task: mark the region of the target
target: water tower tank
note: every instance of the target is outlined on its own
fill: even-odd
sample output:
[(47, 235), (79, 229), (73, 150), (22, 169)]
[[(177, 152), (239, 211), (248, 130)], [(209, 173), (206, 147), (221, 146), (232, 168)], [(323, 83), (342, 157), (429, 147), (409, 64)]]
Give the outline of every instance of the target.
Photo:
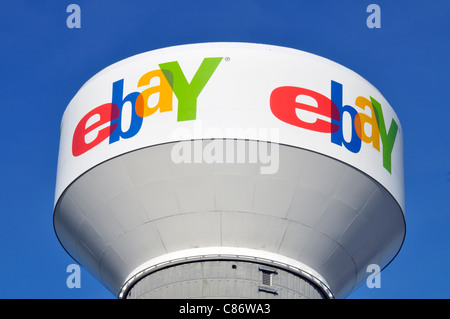
[(298, 50), (268, 45), (241, 43), (205, 43), (172, 47), (139, 54), (109, 66), (87, 81), (71, 101), (62, 117), (54, 212), (54, 229), (61, 244), (70, 255), (119, 298), (343, 298), (364, 283), (368, 275), (367, 267), (373, 263), (384, 269), (400, 251), (405, 235), (402, 127), (394, 111), (378, 90), (356, 73), (327, 59)]

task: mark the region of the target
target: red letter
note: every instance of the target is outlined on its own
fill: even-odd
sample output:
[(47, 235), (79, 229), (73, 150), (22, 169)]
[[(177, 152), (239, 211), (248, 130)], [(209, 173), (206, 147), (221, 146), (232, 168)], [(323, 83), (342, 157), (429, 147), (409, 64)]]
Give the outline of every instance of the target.
[[(119, 118), (119, 110), (116, 104), (108, 103), (100, 106), (94, 109), (88, 113), (81, 119), (76, 128), (73, 136), (72, 153), (75, 157), (80, 155), (91, 149), (110, 136), (111, 132), (114, 131), (118, 124), (118, 123), (113, 124), (99, 130), (95, 139), (91, 143), (86, 143), (85, 136), (90, 132), (96, 129), (102, 125), (108, 123), (112, 120)], [(100, 115), (100, 119), (88, 127), (86, 125), (89, 119), (96, 114)]]
[[(272, 113), (279, 119), (282, 121), (295, 126), (319, 132), (330, 133), (337, 131), (340, 125), (334, 121), (340, 122), (340, 113), (336, 106), (329, 98), (314, 91), (302, 88), (285, 86), (277, 88), (272, 92), (270, 99), (270, 105)], [(317, 119), (312, 124), (301, 120), (296, 113), (297, 108), (320, 115), (325, 116), (330, 119), (330, 122), (321, 119)], [(317, 103), (317, 107), (297, 102), (296, 103), (296, 98), (302, 95), (313, 98)]]

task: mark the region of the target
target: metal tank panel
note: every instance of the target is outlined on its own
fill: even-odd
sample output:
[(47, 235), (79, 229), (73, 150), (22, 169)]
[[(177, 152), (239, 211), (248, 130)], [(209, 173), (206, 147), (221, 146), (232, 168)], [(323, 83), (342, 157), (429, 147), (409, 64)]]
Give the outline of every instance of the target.
[(178, 299), (199, 298), (256, 299), (325, 299), (326, 295), (314, 285), (300, 276), (286, 270), (252, 262), (244, 262), (240, 260), (205, 260), (196, 262), (189, 262), (162, 269), (146, 276), (140, 280), (128, 290), (126, 298), (131, 299), (148, 299), (173, 298)]
[[(189, 259), (222, 259), (226, 256), (251, 268), (256, 265), (254, 258), (272, 265), (282, 265), (282, 269), (296, 278), (306, 278), (306, 282), (327, 297), (345, 297), (366, 280), (368, 264), (378, 264), (382, 269), (391, 262), (401, 248), (405, 234), (403, 182), (402, 132), (400, 125), (391, 155), (391, 173), (384, 167), (383, 148), (379, 152), (364, 145), (355, 154), (330, 142), (330, 135), (305, 130), (279, 120), (270, 109), (270, 93), (284, 85), (296, 85), (319, 91), (325, 96), (330, 96), (330, 80), (340, 81), (351, 91), (342, 90), (352, 104), (359, 93), (382, 103), (387, 135), (391, 119), (399, 124), (395, 114), (379, 92), (358, 75), (328, 60), (299, 51), (271, 46), (244, 44), (199, 44), (159, 50), (127, 59), (102, 71), (85, 84), (66, 110), (62, 124), (57, 186), (55, 197), (54, 228), (59, 240), (68, 253), (118, 297), (124, 297), (136, 287), (150, 284), (148, 273), (159, 276), (177, 269), (195, 268), (202, 262), (192, 263)], [(73, 154), (76, 127), (94, 107), (111, 102), (111, 83), (124, 79), (122, 99), (135, 90), (137, 79), (148, 70), (155, 70), (161, 62), (178, 61), (187, 78), (192, 79), (203, 58), (222, 56), (220, 63), (198, 97), (196, 119), (187, 121), (177, 121), (176, 102), (172, 111), (155, 113), (143, 119), (141, 130), (133, 136), (111, 143), (107, 139), (81, 154)], [(248, 154), (276, 144), (278, 167), (276, 171), (264, 174), (267, 163), (246, 161), (242, 163), (195, 162), (181, 163), (174, 161), (174, 149), (220, 149), (228, 142)], [(91, 137), (87, 133), (84, 141), (87, 145), (101, 136), (102, 125)], [(252, 132), (226, 131), (228, 127), (266, 129)], [(200, 278), (193, 276), (185, 285), (194, 287)], [(95, 123), (91, 116), (82, 128), (86, 130)], [(160, 289), (153, 297), (164, 297)], [(318, 68), (329, 72), (314, 72)], [(176, 268), (163, 268), (165, 264)], [(102, 121), (101, 114), (95, 120)]]

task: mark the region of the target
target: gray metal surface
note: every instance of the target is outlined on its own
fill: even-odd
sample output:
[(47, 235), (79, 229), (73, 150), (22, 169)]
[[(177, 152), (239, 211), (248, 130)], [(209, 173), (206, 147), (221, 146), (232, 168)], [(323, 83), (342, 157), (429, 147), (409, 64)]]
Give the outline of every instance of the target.
[(239, 261), (229, 261), (222, 260), (216, 261), (192, 262), (173, 266), (155, 272), (139, 280), (129, 291), (126, 298), (131, 299), (151, 299), (172, 298), (179, 299), (202, 298), (229, 298), (272, 299), (276, 298), (285, 299), (325, 299), (324, 294), (313, 284), (301, 277), (285, 270), (255, 263)]

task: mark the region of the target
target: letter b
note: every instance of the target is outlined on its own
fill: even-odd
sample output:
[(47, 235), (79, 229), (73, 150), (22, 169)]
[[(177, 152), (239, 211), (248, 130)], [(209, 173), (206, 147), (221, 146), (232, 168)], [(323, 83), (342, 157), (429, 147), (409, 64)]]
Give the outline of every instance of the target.
[[(125, 97), (123, 97), (123, 91), (124, 81), (122, 78), (121, 80), (114, 82), (113, 85), (112, 103), (117, 106), (119, 110), (119, 114), (117, 118), (111, 118), (111, 126), (118, 127), (111, 131), (109, 142), (111, 144), (121, 139), (126, 139), (130, 138), (134, 136), (138, 133), (142, 126), (143, 118), (137, 115), (135, 111), (136, 102), (143, 106), (144, 102), (141, 94), (137, 92), (130, 93)], [(132, 114), (128, 117), (130, 118), (130, 123), (128, 129), (124, 131), (123, 128), (122, 121), (124, 106), (127, 102), (131, 103), (131, 107), (129, 111)]]

